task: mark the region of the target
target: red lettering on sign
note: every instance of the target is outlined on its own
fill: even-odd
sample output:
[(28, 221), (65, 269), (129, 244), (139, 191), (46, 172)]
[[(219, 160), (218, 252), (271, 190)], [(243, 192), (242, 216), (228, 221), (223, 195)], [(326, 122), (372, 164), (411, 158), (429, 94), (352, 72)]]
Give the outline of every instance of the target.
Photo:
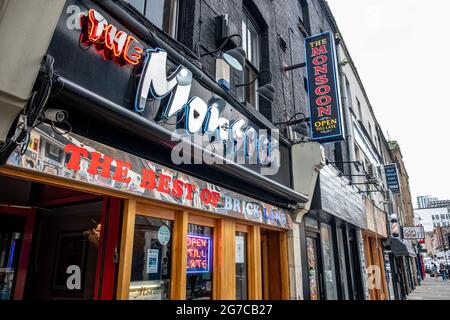
[(129, 63), (135, 65), (140, 62), (144, 48), (132, 35), (130, 35), (123, 31), (117, 31), (116, 27), (108, 23), (106, 19), (101, 14), (94, 10), (90, 9), (87, 16), (83, 14), (81, 18), (82, 30), (80, 38), (80, 42), (85, 45), (89, 46), (94, 44), (96, 48), (105, 58), (114, 60), (121, 64)]
[(316, 65), (320, 65), (324, 64), (328, 61), (328, 57), (323, 55), (322, 56), (318, 56), (313, 59), (313, 64)]
[(314, 67), (314, 72), (316, 77), (317, 76), (321, 74), (327, 74), (328, 68), (327, 70), (327, 65), (321, 65), (323, 66), (318, 66)]
[(159, 185), (157, 190), (160, 192), (168, 194), (170, 191), (169, 185), (171, 180), (171, 177), (163, 174), (160, 174), (159, 177)]
[(325, 106), (329, 104), (330, 102), (331, 104), (332, 98), (329, 96), (321, 96), (316, 99), (316, 104), (319, 106)]
[(206, 205), (210, 204), (211, 200), (212, 200), (212, 196), (211, 192), (207, 189), (202, 189), (200, 193), (200, 198), (203, 204)]
[(116, 164), (116, 167), (115, 172), (112, 178), (114, 180), (128, 184), (131, 180), (131, 177), (128, 177), (128, 170), (132, 170), (132, 164), (130, 163), (118, 160), (115, 160)]
[(184, 185), (183, 181), (179, 180), (180, 179), (175, 179), (173, 182), (172, 192), (171, 190), (172, 195), (178, 198), (182, 197), (183, 193), (183, 185)]
[(193, 191), (195, 191), (195, 185), (191, 184), (185, 184), (185, 186), (187, 190), (186, 199), (189, 200), (193, 200)]
[(65, 146), (64, 152), (67, 153), (71, 153), (70, 159), (66, 165), (67, 169), (79, 171), (77, 170), (80, 170), (80, 163), (81, 157), (82, 155), (85, 159), (86, 158), (88, 157), (88, 153), (87, 149), (76, 146), (76, 145), (69, 144)]
[(323, 55), (328, 53), (326, 46), (327, 45), (322, 45), (319, 47), (313, 47), (312, 50), (312, 57), (320, 55)]
[(142, 169), (142, 181), (140, 186), (143, 188), (150, 190), (154, 189), (156, 186), (156, 175), (154, 171), (147, 169), (143, 168), (145, 169)]
[(101, 171), (100, 175), (105, 178), (110, 178), (111, 174), (110, 172), (111, 166), (113, 159), (105, 155), (103, 156), (99, 153), (95, 152), (91, 152), (91, 160), (89, 168), (88, 168), (87, 172), (93, 175), (95, 175), (99, 174), (98, 169), (100, 166), (101, 170)]
[(318, 116), (321, 117), (325, 115), (330, 116), (331, 116), (331, 111), (332, 113), (331, 107), (330, 105), (326, 107), (319, 107), (318, 110)]
[(331, 91), (331, 87), (328, 85), (324, 85), (320, 86), (315, 89), (315, 93), (318, 95), (323, 95), (327, 94)]
[(329, 81), (329, 80), (326, 75), (320, 75), (315, 78), (315, 82), (316, 86), (323, 85), (327, 84)]

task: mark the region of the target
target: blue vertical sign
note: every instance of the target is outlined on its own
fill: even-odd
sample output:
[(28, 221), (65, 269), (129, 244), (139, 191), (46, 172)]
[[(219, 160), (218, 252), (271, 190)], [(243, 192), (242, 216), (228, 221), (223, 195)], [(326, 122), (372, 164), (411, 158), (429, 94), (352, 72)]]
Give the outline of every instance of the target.
[(397, 167), (396, 164), (389, 164), (384, 166), (386, 180), (388, 188), (390, 189), (393, 194), (399, 194), (401, 193)]
[(311, 125), (311, 139), (323, 143), (336, 142), (344, 139), (341, 111), (338, 71), (335, 44), (333, 35), (329, 31), (321, 34), (306, 38), (305, 42), (307, 77)]

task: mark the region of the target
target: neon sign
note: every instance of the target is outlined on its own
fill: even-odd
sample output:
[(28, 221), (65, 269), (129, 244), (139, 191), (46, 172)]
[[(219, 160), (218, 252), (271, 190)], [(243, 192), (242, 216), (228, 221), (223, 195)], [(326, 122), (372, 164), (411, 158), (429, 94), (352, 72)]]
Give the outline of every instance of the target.
[(140, 62), (144, 48), (132, 35), (129, 35), (123, 31), (118, 31), (116, 27), (108, 23), (106, 19), (99, 13), (91, 8), (87, 14), (82, 14), (81, 19), (82, 31), (80, 41), (82, 44), (87, 46), (94, 45), (98, 52), (106, 59), (113, 60), (122, 65), (129, 63), (135, 65)]
[(155, 122), (166, 121), (174, 117), (182, 119), (177, 127), (192, 136), (196, 135), (207, 136), (207, 149), (229, 161), (245, 164), (259, 164), (267, 167), (266, 175), (277, 174), (280, 163), (280, 154), (278, 150), (278, 129), (272, 129), (270, 135), (268, 130), (257, 130), (246, 123), (245, 119), (238, 119), (230, 120), (219, 115), (226, 103), (221, 99), (216, 98), (206, 102), (198, 96), (191, 96), (191, 88), (194, 80), (192, 71), (181, 65), (169, 76), (167, 76), (167, 52), (158, 48), (144, 48), (134, 37), (123, 31), (119, 31), (94, 9), (90, 9), (87, 13), (83, 13), (80, 20), (82, 29), (80, 39), (81, 44), (88, 46), (93, 46), (105, 60), (112, 60), (121, 65), (129, 64), (136, 65), (143, 61), (138, 83), (134, 106), (135, 112), (142, 113), (145, 109), (149, 98), (162, 100), (161, 107), (154, 118)]
[(187, 274), (196, 273), (207, 273), (211, 272), (211, 239), (210, 237), (194, 235), (187, 235)]
[(148, 101), (151, 98), (164, 101), (156, 116), (155, 121), (166, 121), (175, 116), (185, 120), (179, 122), (190, 135), (196, 134), (209, 135), (209, 140), (214, 141), (215, 145), (223, 144), (224, 156), (233, 158), (238, 155), (239, 150), (243, 150), (244, 157), (249, 163), (256, 164), (270, 165), (279, 168), (278, 152), (273, 152), (277, 146), (274, 137), (257, 131), (252, 126), (246, 126), (246, 120), (238, 119), (232, 121), (220, 116), (221, 103), (226, 104), (222, 99), (214, 99), (208, 103), (198, 96), (191, 96), (191, 88), (193, 81), (193, 72), (181, 65), (167, 78), (167, 52), (161, 49), (146, 49), (143, 67), (139, 81), (135, 101), (135, 112), (144, 112)]

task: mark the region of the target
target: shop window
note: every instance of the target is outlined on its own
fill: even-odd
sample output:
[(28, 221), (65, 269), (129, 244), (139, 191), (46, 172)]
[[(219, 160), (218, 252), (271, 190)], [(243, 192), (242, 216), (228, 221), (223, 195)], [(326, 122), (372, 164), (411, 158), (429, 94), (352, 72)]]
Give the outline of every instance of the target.
[[(244, 17), (242, 23), (242, 45), (247, 57), (246, 64), (244, 68), (244, 83), (248, 83), (254, 80), (259, 72), (261, 51), (261, 34), (254, 20), (248, 12), (247, 10), (244, 10)], [(258, 80), (251, 85), (242, 87), (244, 91), (243, 93), (244, 101), (258, 109), (258, 96), (256, 92), (258, 85)]]
[(135, 225), (132, 264), (129, 294), (129, 299), (142, 300), (170, 300), (171, 253), (172, 245), (171, 239), (172, 227), (172, 222), (168, 220), (163, 220), (155, 218), (140, 216), (136, 216)]
[(247, 252), (247, 234), (242, 232), (236, 232), (235, 238), (236, 252), (236, 262), (235, 260), (236, 268), (236, 300), (247, 300), (248, 296), (247, 283), (248, 275)]
[(212, 265), (213, 231), (211, 227), (202, 226), (189, 223), (187, 243), (187, 267), (186, 290), (186, 300), (208, 300), (212, 299), (213, 274)]
[(344, 229), (340, 228), (338, 230), (338, 234), (337, 241), (338, 239), (339, 257), (339, 262), (341, 273), (341, 283), (343, 290), (343, 295), (344, 300), (349, 300), (350, 298), (348, 285), (347, 270), (347, 266), (345, 258), (345, 253), (346, 247), (344, 243)]
[(322, 250), (323, 266), (324, 280), (326, 296), (326, 300), (337, 300), (336, 270), (334, 260), (334, 254), (332, 238), (332, 233), (331, 226), (323, 223), (322, 222), (320, 226), (321, 240)]
[(165, 32), (174, 38), (177, 36), (178, 21), (180, 1), (178, 0), (124, 0), (127, 2), (143, 15), (157, 27)]
[(319, 300), (320, 298), (319, 276), (318, 259), (318, 239), (311, 237), (306, 237), (307, 262), (308, 273), (309, 285), (310, 296), (309, 297), (310, 300)]

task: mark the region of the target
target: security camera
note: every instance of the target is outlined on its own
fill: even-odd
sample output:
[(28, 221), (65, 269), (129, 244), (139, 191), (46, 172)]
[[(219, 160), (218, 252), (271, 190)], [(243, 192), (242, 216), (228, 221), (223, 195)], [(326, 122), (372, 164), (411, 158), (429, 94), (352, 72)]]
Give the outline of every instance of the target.
[(68, 119), (68, 115), (67, 111), (58, 109), (50, 109), (52, 108), (45, 110), (45, 118), (51, 121), (60, 123), (66, 121), (67, 117)]

